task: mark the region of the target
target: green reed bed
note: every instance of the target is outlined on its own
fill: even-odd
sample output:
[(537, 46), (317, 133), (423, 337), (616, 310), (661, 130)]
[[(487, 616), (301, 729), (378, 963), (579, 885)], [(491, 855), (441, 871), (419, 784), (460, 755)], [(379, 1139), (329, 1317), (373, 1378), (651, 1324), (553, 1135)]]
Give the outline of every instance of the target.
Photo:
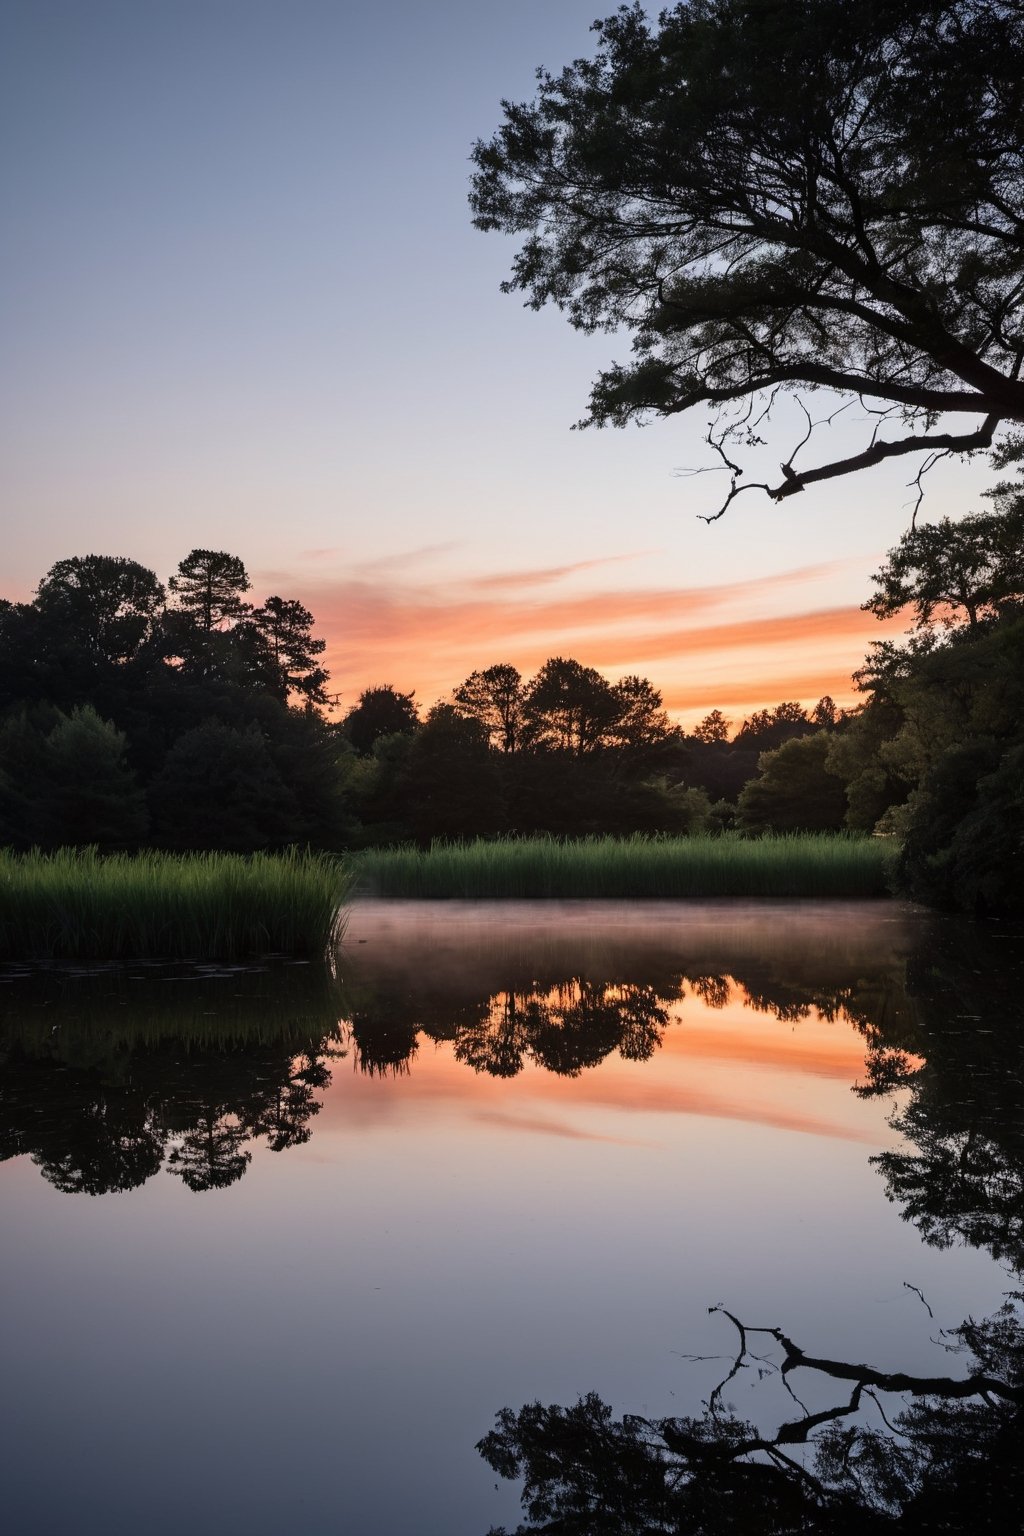
[(887, 875), (892, 856), (891, 846), (883, 840), (830, 834), (792, 834), (749, 839), (732, 836), (675, 838), (639, 835), (623, 839), (609, 837), (564, 841), (542, 838), (434, 845), (429, 849), (366, 850), (353, 858), (359, 894), (402, 898), (692, 898), (739, 897), (838, 898), (873, 897), (888, 894)]
[(343, 928), (343, 906), (351, 886), (351, 874), (327, 855), (293, 852), (244, 856), (220, 853), (172, 854), (153, 852), (101, 855), (91, 850), (63, 849), (53, 853), (0, 851), (0, 959), (61, 959), (87, 961), (156, 958), (230, 961), (258, 954), (273, 953), (323, 959), (333, 950)]

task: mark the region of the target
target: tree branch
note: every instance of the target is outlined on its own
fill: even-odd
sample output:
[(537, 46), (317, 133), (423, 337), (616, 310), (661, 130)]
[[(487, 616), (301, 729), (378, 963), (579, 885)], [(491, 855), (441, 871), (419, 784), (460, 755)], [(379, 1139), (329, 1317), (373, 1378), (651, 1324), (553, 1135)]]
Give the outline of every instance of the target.
[(964, 434), (936, 434), (925, 436), (914, 435), (893, 441), (874, 442), (862, 453), (801, 472), (791, 470), (782, 484), (767, 490), (773, 500), (778, 501), (804, 490), (807, 485), (821, 481), (844, 476), (875, 465), (887, 459), (917, 452), (936, 453), (968, 453), (989, 448), (1000, 417), (990, 415), (976, 432)]

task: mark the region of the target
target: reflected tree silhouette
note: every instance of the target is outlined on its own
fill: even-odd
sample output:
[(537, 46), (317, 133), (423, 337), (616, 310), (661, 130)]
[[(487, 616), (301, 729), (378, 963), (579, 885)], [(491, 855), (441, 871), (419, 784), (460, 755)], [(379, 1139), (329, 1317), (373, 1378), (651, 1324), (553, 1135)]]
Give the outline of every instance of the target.
[(664, 1004), (674, 999), (659, 996), (652, 987), (631, 983), (608, 984), (575, 978), (542, 995), (509, 991), (490, 999), (489, 1006), (477, 1024), (460, 1029), (455, 1036), (455, 1057), (477, 1071), (500, 1077), (516, 1076), (528, 1060), (561, 1076), (575, 1077), (617, 1051), (624, 1059), (647, 1060), (660, 1045), (671, 1016)]
[[(940, 1339), (967, 1367), (961, 1374), (923, 1378), (810, 1355), (778, 1328), (751, 1328), (719, 1306), (736, 1331), (739, 1346), (732, 1366), (699, 1415), (652, 1420), (628, 1413), (620, 1418), (594, 1393), (567, 1408), (538, 1402), (503, 1411), (477, 1448), (497, 1474), (523, 1480), (521, 1536), (619, 1536), (835, 1533), (1007, 1532), (1024, 1525), (1024, 1292), (1017, 1290), (991, 1318), (965, 1321)], [(1020, 1028), (1023, 937), (1008, 931), (971, 930), (960, 924), (908, 957), (904, 988), (876, 974), (830, 990), (744, 977), (744, 1001), (783, 1020), (800, 1019), (812, 1008), (826, 1018), (845, 1017), (862, 1030), (867, 1042), (867, 1079), (854, 1090), (864, 1095), (897, 1095), (891, 1123), (907, 1144), (874, 1157), (888, 1196), (931, 1245), (984, 1247), (1019, 1274), (1024, 1268), (1024, 1040)], [(769, 1431), (738, 1417), (725, 1398), (730, 1384), (742, 1370), (779, 1377), (799, 1412)], [(812, 1413), (804, 1406), (793, 1383), (809, 1376), (844, 1386), (839, 1400)], [(723, 1006), (730, 993), (714, 977), (694, 976), (689, 984), (711, 1006)]]
[[(527, 1522), (517, 1527), (518, 1536), (655, 1536), (655, 1532), (706, 1536), (737, 1533), (795, 1536), (799, 1533), (974, 1532), (1015, 1530), (1024, 1511), (1024, 1468), (1019, 1453), (1024, 1420), (1024, 1334), (1019, 1307), (1011, 1302), (983, 1322), (967, 1321), (947, 1336), (946, 1346), (966, 1357), (966, 1374), (918, 1377), (810, 1355), (778, 1328), (752, 1328), (719, 1306), (738, 1336), (737, 1357), (700, 1415), (654, 1419), (628, 1414), (619, 1419), (595, 1393), (567, 1408), (531, 1403), (516, 1412), (506, 1408), (476, 1449), (501, 1477), (524, 1479), (522, 1500)], [(740, 1371), (780, 1376), (798, 1412), (768, 1432), (737, 1416), (724, 1395)], [(812, 1412), (804, 1406), (792, 1381), (810, 1376), (834, 1385), (832, 1405)]]
[[(247, 1015), (232, 1020), (226, 1033), (197, 1028), (197, 1002), (214, 1002), (226, 1013), (224, 995), (200, 990), (169, 1006), (159, 992), (156, 1019), (138, 1018), (133, 1026), (104, 992), (105, 1010), (97, 1020), (76, 993), (74, 1014), (22, 998), (23, 1021), (5, 1022), (0, 1050), (0, 1160), (29, 1153), (45, 1179), (62, 1192), (101, 1195), (136, 1188), (165, 1168), (195, 1192), (226, 1188), (245, 1174), (257, 1139), (276, 1152), (305, 1142), (331, 1076), (329, 1062), (339, 1053), (336, 1024), (311, 1035), (304, 1019), (297, 1030), (280, 1017), (269, 1027), (265, 1015), (278, 1004), (272, 983)], [(288, 982), (293, 1006), (306, 1000), (303, 983)], [(37, 1016), (48, 1021), (44, 1033), (34, 1027)]]
[(689, 978), (691, 988), (706, 1006), (714, 1010), (722, 1010), (727, 1004), (733, 991), (729, 978), (723, 975), (694, 975)]
[(168, 1171), (177, 1176), (194, 1192), (228, 1187), (242, 1177), (251, 1160), (251, 1152), (244, 1146), (250, 1138), (247, 1127), (225, 1114), (221, 1105), (207, 1107), (200, 1115), (197, 1124), (183, 1135), (168, 1157)]
[(419, 1021), (416, 1013), (411, 1011), (405, 999), (390, 1000), (386, 998), (352, 1012), (349, 1024), (350, 1034), (355, 1050), (355, 1060), (360, 1070), (369, 1075), (394, 1076), (408, 1073), (418, 1048)]
[(866, 1081), (856, 1090), (866, 1096), (901, 1094), (889, 1122), (907, 1143), (873, 1158), (885, 1181), (886, 1193), (930, 1245), (943, 1248), (959, 1244), (984, 1248), (1018, 1272), (1024, 1271), (1024, 1038), (1020, 1026), (1021, 968), (1015, 934), (997, 930), (951, 930), (949, 942), (912, 966), (907, 984), (918, 1008), (920, 1032), (911, 1039), (873, 1023), (865, 1027), (869, 1045)]

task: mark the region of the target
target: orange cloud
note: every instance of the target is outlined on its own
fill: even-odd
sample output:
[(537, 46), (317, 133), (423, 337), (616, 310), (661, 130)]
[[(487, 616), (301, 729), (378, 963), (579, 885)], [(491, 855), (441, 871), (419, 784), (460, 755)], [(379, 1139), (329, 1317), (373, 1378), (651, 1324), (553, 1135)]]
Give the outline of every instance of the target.
[[(554, 566), (446, 579), (411, 575), (409, 567), (442, 551), (439, 546), (426, 546), (361, 567), (354, 577), (295, 582), (328, 643), (327, 664), (346, 709), (364, 687), (388, 682), (428, 704), (444, 697), (475, 669), (510, 661), (527, 676), (552, 655), (572, 655), (614, 677), (641, 671), (662, 690), (668, 709), (691, 723), (715, 706), (735, 715), (792, 698), (811, 705), (826, 692), (844, 706), (856, 700), (850, 677), (873, 639), (904, 627), (899, 619), (883, 625), (855, 606), (827, 601), (844, 562), (814, 565), (743, 581), (698, 587), (571, 589), (574, 579), (604, 565), (637, 558), (629, 554)], [(565, 582), (571, 590), (543, 595), (531, 590)]]
[(642, 551), (587, 560), (559, 566), (530, 570), (496, 573), (473, 578), (471, 585), (482, 589), (526, 587), (549, 583), (576, 574), (611, 564), (622, 563), (639, 558)]

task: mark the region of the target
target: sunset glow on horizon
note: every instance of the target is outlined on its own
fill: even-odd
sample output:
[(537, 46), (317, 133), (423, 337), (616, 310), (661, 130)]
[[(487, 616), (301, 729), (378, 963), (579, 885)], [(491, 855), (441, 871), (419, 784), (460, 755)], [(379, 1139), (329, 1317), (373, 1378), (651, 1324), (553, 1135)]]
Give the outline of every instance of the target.
[(861, 699), (851, 678), (872, 642), (905, 630), (902, 617), (881, 623), (855, 604), (828, 602), (835, 572), (832, 566), (806, 567), (752, 580), (688, 589), (620, 586), (578, 591), (571, 580), (582, 569), (608, 562), (585, 562), (556, 571), (514, 571), (446, 581), (391, 579), (386, 575), (302, 581), (303, 600), (316, 614), (318, 631), (327, 639), (326, 663), (343, 712), (364, 688), (386, 684), (414, 694), (422, 711), (445, 699), (469, 674), (500, 662), (513, 664), (528, 678), (551, 656), (571, 656), (614, 680), (632, 674), (646, 675), (661, 692), (669, 714), (689, 730), (713, 708), (721, 709), (737, 726), (755, 710), (793, 699), (810, 708), (826, 694), (841, 708), (855, 707)]
[[(512, 261), (512, 242), (473, 230), (467, 201), (471, 144), (500, 121), (500, 101), (530, 95), (538, 64), (556, 65), (592, 47), (593, 0), (509, 7), (449, 0), (428, 10), (399, 1), (387, 14), (328, 0), (129, 7), (107, 0), (80, 6), (12, 0), (0, 73), (0, 158), (11, 232), (7, 250), (4, 406), (5, 599), (26, 600), (56, 561), (89, 553), (128, 556), (167, 578), (191, 548), (231, 551), (246, 563), (257, 602), (272, 593), (297, 599), (312, 611), (342, 713), (365, 688), (389, 682), (427, 710), (475, 670), (508, 661), (529, 677), (549, 656), (570, 656), (610, 677), (646, 675), (686, 728), (717, 707), (734, 722), (781, 701), (857, 703), (851, 679), (872, 640), (900, 631), (859, 611), (880, 563), (910, 519), (912, 466), (890, 463), (775, 504), (756, 492), (713, 521), (727, 486), (700, 410), (637, 430), (574, 432), (596, 373), (629, 352), (628, 334), (580, 335), (556, 312), (531, 313), (499, 289)], [(807, 430), (796, 404), (781, 397), (743, 463), (749, 480), (773, 475)], [(987, 471), (951, 459), (930, 484), (922, 518), (973, 511)], [(852, 407), (800, 449), (816, 459), (859, 448), (873, 423)]]

